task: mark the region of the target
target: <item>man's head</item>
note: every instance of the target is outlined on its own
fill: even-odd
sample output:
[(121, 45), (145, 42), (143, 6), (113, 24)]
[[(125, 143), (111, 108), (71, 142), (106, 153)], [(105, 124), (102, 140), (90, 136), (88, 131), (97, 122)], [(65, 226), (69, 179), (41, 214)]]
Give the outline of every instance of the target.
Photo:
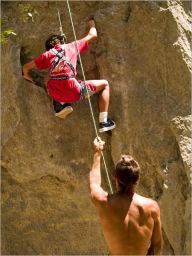
[(46, 40), (45, 45), (45, 47), (47, 51), (53, 48), (55, 48), (53, 47), (57, 44), (64, 44), (66, 42), (66, 38), (64, 34), (64, 36), (58, 35), (52, 35)]
[(140, 167), (138, 163), (134, 160), (132, 156), (128, 155), (123, 155), (119, 161), (117, 163), (115, 171), (115, 178), (117, 182), (118, 186), (122, 192), (127, 192), (127, 191), (131, 192), (134, 185), (136, 185), (138, 180), (139, 180)]

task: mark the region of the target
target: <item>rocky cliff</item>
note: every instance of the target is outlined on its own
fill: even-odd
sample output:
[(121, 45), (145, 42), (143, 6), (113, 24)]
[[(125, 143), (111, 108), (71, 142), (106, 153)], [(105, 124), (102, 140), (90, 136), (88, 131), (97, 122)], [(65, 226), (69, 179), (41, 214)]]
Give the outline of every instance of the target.
[[(70, 2), (78, 39), (86, 34), (86, 22), (90, 16), (94, 16), (98, 32), (98, 39), (89, 45), (89, 51), (82, 55), (83, 63), (87, 79), (108, 79), (111, 88), (110, 117), (116, 121), (118, 127), (111, 133), (101, 135), (106, 142), (105, 156), (112, 180), (114, 165), (121, 153), (131, 153), (141, 165), (142, 170), (138, 193), (157, 200), (160, 205), (164, 243), (162, 254), (171, 255), (190, 255), (190, 158), (191, 154), (190, 139), (190, 82), (191, 68), (190, 35), (191, 18), (190, 1), (147, 1), (143, 2), (133, 1), (86, 1)], [(55, 119), (51, 99), (43, 88), (27, 83), (22, 77), (21, 69), (22, 65), (40, 55), (44, 50), (44, 42), (51, 33), (59, 33), (59, 26), (55, 3), (51, 1), (37, 2), (8, 2), (2, 2), (2, 17), (5, 23), (5, 29), (11, 28), (15, 34), (10, 35), (7, 43), (2, 44), (2, 89), (1, 104), (2, 132), (2, 254), (30, 255), (99, 254), (108, 254), (107, 248), (101, 229), (98, 215), (90, 200), (88, 185), (88, 174), (92, 159), (92, 142), (95, 136), (88, 103), (85, 101), (74, 105), (74, 112), (65, 120)], [(59, 3), (64, 30), (69, 41), (74, 40), (66, 4), (62, 1)], [(96, 119), (98, 121), (97, 95), (91, 98)], [(33, 75), (41, 81), (44, 73), (34, 69)], [(109, 190), (103, 168), (103, 186)], [(79, 70), (79, 78), (83, 77)]]

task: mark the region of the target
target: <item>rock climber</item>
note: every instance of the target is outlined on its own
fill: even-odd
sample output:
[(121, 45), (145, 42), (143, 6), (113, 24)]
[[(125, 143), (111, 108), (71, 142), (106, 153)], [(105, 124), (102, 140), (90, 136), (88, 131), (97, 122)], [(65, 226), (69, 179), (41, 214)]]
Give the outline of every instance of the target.
[[(72, 112), (73, 110), (71, 103), (76, 102), (88, 97), (87, 90), (90, 96), (95, 93), (99, 93), (99, 132), (103, 132), (114, 129), (116, 125), (114, 121), (108, 119), (108, 113), (109, 99), (110, 93), (109, 84), (107, 80), (89, 80), (85, 82), (79, 81), (76, 80), (76, 68), (78, 55), (78, 51), (77, 47), (76, 42), (65, 44), (66, 39), (62, 36), (58, 35), (53, 35), (47, 39), (45, 44), (46, 52), (44, 53), (33, 61), (28, 63), (23, 66), (23, 74), (24, 78), (30, 82), (34, 82), (33, 81), (29, 73), (30, 69), (36, 67), (40, 70), (47, 69), (49, 70), (49, 77), (46, 81), (48, 91), (50, 96), (54, 99), (53, 103), (56, 117), (65, 118), (68, 114)], [(77, 41), (80, 54), (88, 50), (88, 43), (95, 39), (97, 36), (97, 32), (94, 20), (90, 19), (87, 24), (89, 31), (87, 35), (82, 39)]]
[(99, 213), (101, 223), (104, 236), (108, 245), (110, 255), (157, 255), (160, 253), (162, 245), (162, 239), (160, 215), (160, 210), (158, 204), (151, 199), (143, 197), (134, 192), (136, 186), (139, 180), (140, 173), (140, 169), (139, 165), (131, 155), (122, 155), (115, 168), (115, 176), (117, 193), (109, 194), (101, 188), (100, 159), (103, 151), (104, 143), (99, 137), (94, 140), (94, 151), (93, 164), (89, 176), (91, 198)]

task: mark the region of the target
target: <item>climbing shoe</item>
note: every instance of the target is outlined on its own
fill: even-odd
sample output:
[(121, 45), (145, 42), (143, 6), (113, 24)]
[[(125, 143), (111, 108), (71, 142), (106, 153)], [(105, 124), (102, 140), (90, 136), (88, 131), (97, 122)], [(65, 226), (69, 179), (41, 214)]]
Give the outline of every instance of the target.
[(100, 122), (99, 125), (99, 131), (100, 133), (110, 130), (114, 129), (116, 126), (115, 122), (109, 119), (107, 119), (107, 122)]
[(72, 108), (71, 104), (67, 103), (61, 104), (60, 102), (54, 101), (53, 100), (53, 104), (55, 112), (55, 116), (56, 116), (63, 119), (69, 114), (72, 112), (73, 112), (73, 108)]

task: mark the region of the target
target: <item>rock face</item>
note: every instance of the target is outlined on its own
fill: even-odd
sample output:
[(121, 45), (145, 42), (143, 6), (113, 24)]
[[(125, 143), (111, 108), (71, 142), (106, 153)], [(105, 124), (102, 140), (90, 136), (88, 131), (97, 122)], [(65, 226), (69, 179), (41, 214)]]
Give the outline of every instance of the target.
[[(78, 39), (86, 34), (85, 24), (89, 17), (94, 15), (98, 31), (98, 39), (89, 45), (89, 51), (82, 55), (86, 79), (108, 79), (111, 88), (110, 117), (116, 121), (118, 127), (111, 133), (101, 135), (106, 142), (105, 155), (111, 179), (113, 174), (114, 164), (122, 153), (131, 153), (141, 165), (142, 170), (138, 193), (157, 200), (160, 205), (164, 243), (162, 255), (190, 255), (190, 159), (191, 155), (190, 138), (190, 77), (191, 73), (190, 32), (191, 17), (190, 2), (174, 1), (124, 2), (82, 1), (72, 2), (70, 3)], [(54, 2), (30, 2), (28, 8), (24, 2), (2, 2), (2, 16), (8, 28), (12, 27), (17, 36), (11, 35), (8, 43), (2, 45), (2, 242), (2, 254), (32, 255), (97, 254), (107, 254), (108, 250), (102, 234), (98, 215), (90, 200), (88, 185), (88, 175), (92, 159), (92, 142), (95, 136), (88, 103), (82, 102), (74, 105), (74, 113), (65, 120), (55, 119), (51, 99), (43, 88), (28, 83), (22, 78), (21, 65), (40, 55), (44, 50), (44, 42), (50, 33), (59, 33), (59, 24)], [(59, 2), (64, 29), (69, 41), (73, 41), (73, 36), (66, 3)], [(98, 115), (97, 96), (93, 96), (92, 103), (96, 119)], [(103, 187), (109, 190), (103, 168)], [(42, 77), (44, 73), (34, 70), (34, 76)], [(32, 17), (26, 14), (31, 13)]]

